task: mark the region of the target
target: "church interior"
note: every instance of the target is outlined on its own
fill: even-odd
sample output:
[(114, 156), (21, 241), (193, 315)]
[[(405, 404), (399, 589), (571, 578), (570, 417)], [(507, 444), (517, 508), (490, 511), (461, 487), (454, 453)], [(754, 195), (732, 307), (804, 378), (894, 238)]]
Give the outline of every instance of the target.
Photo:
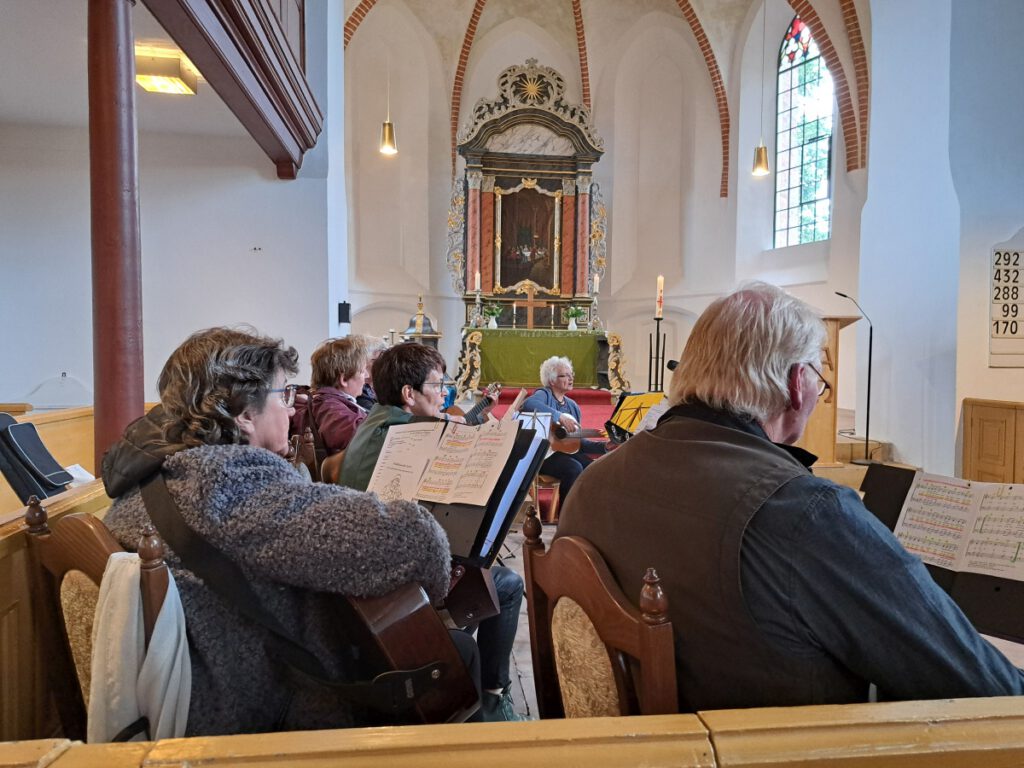
[[(436, 345), (461, 397), (499, 380), (512, 388), (540, 386), (536, 365), (551, 353), (575, 360), (577, 388), (612, 394), (664, 390), (696, 320), (711, 302), (749, 280), (775, 284), (809, 304), (829, 322), (828, 398), (808, 439), (828, 470), (859, 454), (946, 476), (1006, 483), (1024, 481), (1024, 326), (1017, 332), (1017, 276), (1009, 288), (996, 256), (1024, 248), (1024, 4), (1015, 0), (307, 0), (0, 0), (0, 323), (4, 329), (0, 409), (35, 424), (58, 461), (97, 474), (103, 451), (157, 396), (157, 378), (168, 355), (196, 329), (245, 325), (297, 348), (300, 382), (310, 381), (309, 353), (324, 339), (355, 334)], [(0, 765), (285, 764), (469, 764), (478, 760), (597, 765), (820, 765), (858, 755), (856, 765), (974, 765), (984, 751), (1024, 760), (1024, 707), (1010, 699), (916, 702), (533, 722), (464, 732), (455, 725), (317, 732), (315, 737), (213, 738), (112, 746), (76, 745), (62, 739), (32, 637), (23, 505), (6, 484), (0, 489), (0, 578), (11, 598), (0, 598)], [(116, 130), (99, 118), (100, 84), (119, 63), (139, 72), (156, 61), (187, 72), (188, 96), (130, 89)], [(51, 513), (101, 510), (108, 502), (100, 485), (57, 504)], [(115, 18), (119, 37), (102, 35), (101, 20)]]

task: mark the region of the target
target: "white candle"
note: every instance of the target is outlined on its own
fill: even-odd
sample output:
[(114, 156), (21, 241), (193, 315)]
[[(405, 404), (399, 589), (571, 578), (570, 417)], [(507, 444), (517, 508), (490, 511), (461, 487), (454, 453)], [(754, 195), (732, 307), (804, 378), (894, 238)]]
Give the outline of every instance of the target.
[(475, 276), (475, 291), (479, 292), (481, 289), (481, 275), (479, 271), (476, 271)]
[(600, 278), (599, 274), (595, 274), (593, 278), (593, 293), (596, 294), (599, 292)]
[(661, 274), (657, 279), (656, 313), (655, 318), (663, 318), (663, 308), (664, 278)]
[(513, 316), (515, 316), (516, 312), (516, 302), (513, 302), (512, 307), (513, 312)]

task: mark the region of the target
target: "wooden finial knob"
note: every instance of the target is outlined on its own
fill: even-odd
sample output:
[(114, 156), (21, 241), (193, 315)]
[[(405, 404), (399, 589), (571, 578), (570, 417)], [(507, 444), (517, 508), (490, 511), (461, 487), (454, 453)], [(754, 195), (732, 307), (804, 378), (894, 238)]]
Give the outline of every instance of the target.
[(542, 525), (537, 514), (536, 502), (530, 502), (528, 509), (527, 517), (523, 525), (523, 531), (527, 544), (533, 546), (541, 545), (541, 541)]
[(647, 569), (643, 579), (644, 584), (641, 590), (639, 606), (642, 614), (642, 618), (645, 623), (654, 625), (668, 622), (667, 612), (668, 608), (668, 601), (660, 584), (660, 580), (654, 568), (652, 567)]
[(151, 523), (147, 523), (143, 528), (138, 547), (138, 553), (140, 557), (142, 569), (152, 569), (162, 566), (166, 552), (165, 544)]
[(36, 495), (31, 495), (28, 501), (25, 517), (25, 521), (30, 534), (37, 535), (45, 535), (51, 532), (48, 525), (48, 514)]

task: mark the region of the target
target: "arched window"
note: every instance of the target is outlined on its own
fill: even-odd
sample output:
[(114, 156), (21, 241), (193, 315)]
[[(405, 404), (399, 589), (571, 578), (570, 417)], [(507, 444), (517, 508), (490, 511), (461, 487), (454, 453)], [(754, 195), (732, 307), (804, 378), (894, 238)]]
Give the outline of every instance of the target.
[(774, 242), (775, 248), (828, 239), (831, 228), (831, 145), (834, 107), (833, 81), (810, 30), (797, 15), (789, 26), (780, 49), (777, 86), (776, 177)]

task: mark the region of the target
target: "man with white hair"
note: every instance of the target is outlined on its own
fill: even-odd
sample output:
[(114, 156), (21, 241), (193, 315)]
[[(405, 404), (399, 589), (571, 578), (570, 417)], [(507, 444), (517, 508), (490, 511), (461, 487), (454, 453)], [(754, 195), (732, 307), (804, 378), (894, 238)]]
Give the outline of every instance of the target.
[(647, 567), (655, 566), (666, 592), (675, 639), (679, 699), (682, 710), (856, 702), (866, 700), (873, 682), (881, 698), (902, 699), (1023, 694), (1024, 675), (984, 640), (922, 566), (864, 506), (854, 491), (810, 474), (814, 456), (792, 445), (801, 436), (819, 397), (829, 389), (819, 370), (826, 337), (823, 323), (809, 307), (770, 284), (752, 283), (712, 303), (695, 324), (669, 388), (670, 408), (653, 431), (639, 434), (580, 476), (563, 512), (557, 535), (581, 535), (595, 543), (628, 595), (634, 593)]

